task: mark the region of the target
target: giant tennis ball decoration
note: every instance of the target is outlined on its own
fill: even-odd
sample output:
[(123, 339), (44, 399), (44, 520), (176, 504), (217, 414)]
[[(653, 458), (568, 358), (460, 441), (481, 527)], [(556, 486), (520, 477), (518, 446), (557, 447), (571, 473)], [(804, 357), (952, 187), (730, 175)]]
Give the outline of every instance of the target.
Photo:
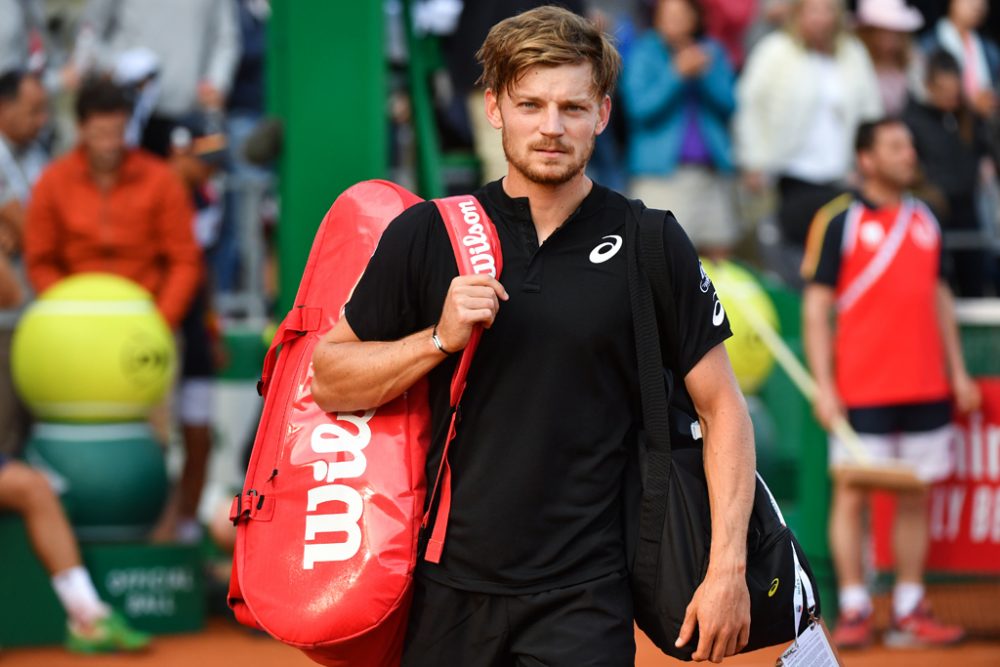
[(101, 422), (143, 419), (151, 407), (161, 400), (171, 380), (175, 362), (174, 342), (168, 326), (157, 310), (149, 292), (132, 281), (111, 274), (87, 273), (66, 278), (45, 291), (26, 311), (15, 331), (12, 343), (12, 374), (18, 392), (37, 418), (48, 421)]
[(778, 325), (778, 315), (773, 303), (752, 274), (734, 263), (728, 261), (714, 262), (703, 259), (703, 267), (714, 286), (729, 319), (733, 334), (725, 343), (736, 377), (744, 393), (752, 394), (758, 390), (771, 372), (774, 362), (773, 355), (747, 321), (745, 309), (750, 309), (775, 330)]

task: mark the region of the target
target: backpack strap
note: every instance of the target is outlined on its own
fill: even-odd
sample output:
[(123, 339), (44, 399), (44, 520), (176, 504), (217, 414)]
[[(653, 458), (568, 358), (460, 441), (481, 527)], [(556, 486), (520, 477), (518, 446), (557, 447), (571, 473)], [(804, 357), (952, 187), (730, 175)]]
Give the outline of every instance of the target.
[[(444, 222), (455, 254), (459, 275), (486, 274), (497, 279), (502, 269), (502, 256), (496, 228), (477, 199), (471, 194), (434, 200)], [(468, 372), (483, 331), (482, 326), (476, 326), (454, 372), (450, 392), (451, 419), (435, 481), (422, 523), (422, 529), (427, 527), (436, 496), (441, 492), (437, 512), (425, 553), (425, 559), (433, 563), (440, 563), (451, 504), (451, 471), (448, 459), (449, 446), (455, 436), (461, 398), (465, 389)]]
[[(642, 482), (642, 497), (639, 512), (638, 538), (633, 571), (634, 578), (639, 581), (656, 581), (666, 507), (666, 497), (670, 486), (669, 475), (672, 459), (669, 419), (669, 393), (665, 378), (656, 313), (651, 285), (657, 278), (649, 263), (655, 263), (655, 252), (649, 252), (653, 243), (658, 242), (662, 250), (662, 212), (639, 208), (641, 204), (633, 203), (630, 208), (638, 224), (626, 224), (627, 274), (638, 363), (643, 427), (647, 435), (646, 470)], [(636, 595), (643, 595), (652, 591), (637, 590)]]

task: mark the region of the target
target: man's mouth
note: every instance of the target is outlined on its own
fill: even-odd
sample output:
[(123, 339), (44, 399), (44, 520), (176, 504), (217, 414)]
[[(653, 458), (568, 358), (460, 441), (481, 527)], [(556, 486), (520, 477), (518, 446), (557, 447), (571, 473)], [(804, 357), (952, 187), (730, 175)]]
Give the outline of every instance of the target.
[(568, 151), (559, 147), (549, 146), (537, 146), (532, 148), (535, 151), (541, 153), (547, 156), (556, 156), (564, 154)]

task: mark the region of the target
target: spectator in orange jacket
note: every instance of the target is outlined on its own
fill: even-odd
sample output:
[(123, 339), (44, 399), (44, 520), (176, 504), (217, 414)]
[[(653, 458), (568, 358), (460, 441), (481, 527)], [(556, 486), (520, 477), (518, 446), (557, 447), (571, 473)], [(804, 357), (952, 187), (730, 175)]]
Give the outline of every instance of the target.
[(77, 99), (76, 108), (80, 139), (77, 148), (54, 162), (40, 176), (28, 206), (24, 236), (24, 257), (29, 280), (39, 293), (67, 275), (91, 271), (109, 272), (131, 279), (151, 291), (159, 309), (172, 328), (178, 327), (201, 280), (201, 252), (192, 232), (193, 210), (183, 184), (165, 162), (141, 150), (126, 148), (125, 131), (131, 112), (131, 102), (123, 90), (105, 79), (92, 79), (83, 84)]

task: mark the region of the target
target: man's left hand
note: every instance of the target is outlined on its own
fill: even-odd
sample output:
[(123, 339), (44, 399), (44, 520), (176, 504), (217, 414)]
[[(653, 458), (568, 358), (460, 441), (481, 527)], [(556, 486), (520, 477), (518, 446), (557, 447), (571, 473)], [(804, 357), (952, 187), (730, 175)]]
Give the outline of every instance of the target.
[(699, 631), (699, 640), (697, 648), (691, 658), (695, 661), (709, 660), (714, 663), (720, 663), (726, 657), (734, 655), (746, 645), (749, 639), (750, 617), (750, 605), (749, 594), (743, 573), (735, 571), (721, 573), (713, 572), (711, 568), (689, 603), (676, 645), (682, 647), (690, 640), (696, 627)]

